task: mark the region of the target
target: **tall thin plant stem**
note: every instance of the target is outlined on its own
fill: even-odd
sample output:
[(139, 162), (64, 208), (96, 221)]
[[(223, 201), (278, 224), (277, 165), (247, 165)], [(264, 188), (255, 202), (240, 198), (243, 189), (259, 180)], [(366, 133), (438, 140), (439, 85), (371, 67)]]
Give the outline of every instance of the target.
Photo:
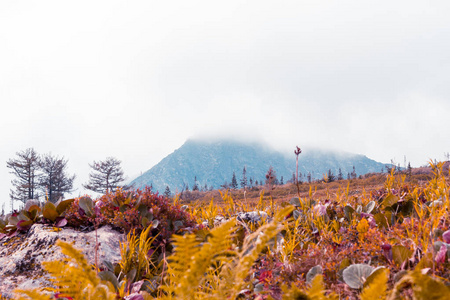
[(299, 155), (302, 151), (300, 147), (296, 146), (296, 150), (294, 150), (294, 152), (296, 156), (296, 177), (295, 175), (297, 190), (299, 199), (300, 197), (300, 191), (298, 177), (298, 161)]

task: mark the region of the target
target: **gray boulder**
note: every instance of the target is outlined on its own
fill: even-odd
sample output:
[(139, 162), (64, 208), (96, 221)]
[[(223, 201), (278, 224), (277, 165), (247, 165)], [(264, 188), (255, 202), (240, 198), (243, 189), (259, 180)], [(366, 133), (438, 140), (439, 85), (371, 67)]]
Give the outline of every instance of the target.
[(99, 245), (98, 256), (98, 262), (101, 266), (104, 260), (116, 263), (120, 260), (120, 242), (125, 240), (125, 236), (108, 226), (101, 227), (97, 231), (87, 232), (82, 232), (69, 228), (60, 230), (41, 224), (34, 224), (27, 233), (9, 238), (0, 239), (0, 294), (6, 297), (12, 297), (12, 291), (17, 288), (26, 289), (46, 286), (50, 286), (49, 278), (42, 268), (41, 263), (45, 261), (53, 261), (61, 259), (62, 255), (59, 248), (55, 244), (58, 239), (71, 243), (77, 248), (82, 250), (91, 265), (95, 262), (95, 257), (96, 233)]

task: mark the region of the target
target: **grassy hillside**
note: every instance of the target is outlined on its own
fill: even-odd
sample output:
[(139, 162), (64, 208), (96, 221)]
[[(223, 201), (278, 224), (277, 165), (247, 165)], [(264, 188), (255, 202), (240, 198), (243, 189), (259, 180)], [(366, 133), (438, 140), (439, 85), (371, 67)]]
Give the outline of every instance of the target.
[[(383, 188), (388, 174), (384, 173), (370, 173), (351, 180), (344, 179), (327, 183), (322, 180), (317, 180), (310, 183), (300, 183), (298, 186), (293, 183), (282, 185), (275, 185), (270, 187), (266, 185), (245, 189), (228, 190), (229, 194), (237, 201), (252, 203), (257, 203), (260, 199), (261, 193), (266, 197), (270, 197), (277, 202), (284, 202), (288, 201), (293, 197), (309, 198), (310, 197), (320, 199), (335, 197), (336, 195), (341, 194), (347, 190), (350, 196), (355, 196), (376, 191)], [(178, 195), (182, 204), (193, 204), (194, 202), (203, 203), (208, 203), (213, 199), (217, 200), (216, 204), (221, 205), (221, 194), (226, 190), (222, 189), (220, 190), (208, 191), (204, 192), (198, 191), (188, 191)], [(396, 175), (405, 175), (405, 183), (414, 186), (424, 186), (433, 176), (433, 171), (431, 167), (423, 167), (419, 168), (413, 168), (410, 173), (404, 170)], [(443, 171), (447, 177), (450, 163), (446, 162), (443, 166)]]
[[(415, 169), (408, 173), (370, 174), (358, 179), (331, 182), (256, 188), (248, 191), (240, 190), (185, 193), (171, 200), (152, 195), (150, 191), (109, 194), (95, 201), (74, 199), (66, 217), (72, 226), (111, 224), (128, 233), (128, 240), (121, 245), (122, 261), (103, 270), (83, 264), (82, 258), (69, 244), (59, 243), (68, 256), (68, 261), (78, 267), (67, 272), (64, 264), (54, 263), (45, 267), (56, 279), (56, 287), (50, 288), (61, 297), (108, 299), (263, 299), (450, 299), (450, 223), (449, 176), (448, 163), (438, 163), (427, 168)], [(17, 299), (48, 299), (37, 289), (33, 291), (17, 291)], [(83, 215), (80, 210), (88, 212), (90, 207), (99, 209)]]

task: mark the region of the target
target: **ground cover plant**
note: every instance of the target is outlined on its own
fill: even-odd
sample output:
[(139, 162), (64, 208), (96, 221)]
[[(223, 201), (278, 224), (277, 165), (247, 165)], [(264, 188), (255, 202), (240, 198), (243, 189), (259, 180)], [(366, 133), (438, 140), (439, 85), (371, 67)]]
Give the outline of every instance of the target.
[[(450, 208), (448, 171), (443, 171), (443, 163), (430, 164), (431, 172), (425, 177), (412, 177), (393, 170), (388, 174), (375, 174), (371, 177), (328, 183), (319, 183), (287, 186), (288, 191), (277, 190), (259, 191), (258, 197), (251, 197), (244, 191), (224, 191), (216, 192), (219, 197), (205, 201), (183, 203), (183, 199), (177, 198), (170, 200), (147, 191), (119, 191), (94, 200), (84, 197), (72, 201), (65, 212), (66, 226), (73, 226), (86, 230), (108, 224), (128, 233), (127, 240), (121, 246), (122, 261), (116, 265), (107, 264), (107, 269), (100, 269), (96, 266), (87, 266), (78, 251), (61, 242), (60, 246), (69, 259), (65, 262), (44, 265), (45, 269), (55, 277), (52, 297), (38, 289), (31, 291), (16, 291), (18, 299), (48, 299), (55, 298), (78, 299), (106, 299), (113, 297), (121, 299), (393, 299), (448, 299), (450, 295)], [(66, 276), (79, 276), (90, 280), (80, 280), (76, 289), (69, 284)], [(6, 224), (0, 230), (9, 234)]]

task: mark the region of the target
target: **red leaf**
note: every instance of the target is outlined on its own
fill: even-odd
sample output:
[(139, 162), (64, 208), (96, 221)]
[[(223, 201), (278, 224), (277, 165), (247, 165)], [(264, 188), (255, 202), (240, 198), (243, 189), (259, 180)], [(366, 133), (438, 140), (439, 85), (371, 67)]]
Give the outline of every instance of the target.
[(450, 230), (448, 230), (444, 232), (442, 236), (443, 239), (445, 243), (450, 243)]
[(443, 244), (440, 249), (437, 253), (435, 259), (436, 263), (440, 264), (445, 262), (446, 255), (447, 251), (447, 248), (445, 244)]

